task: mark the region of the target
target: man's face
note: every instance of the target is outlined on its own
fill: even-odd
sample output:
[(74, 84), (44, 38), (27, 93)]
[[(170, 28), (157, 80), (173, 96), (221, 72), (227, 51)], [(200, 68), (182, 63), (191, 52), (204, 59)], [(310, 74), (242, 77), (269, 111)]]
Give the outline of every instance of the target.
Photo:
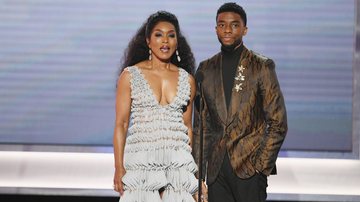
[(242, 37), (246, 35), (247, 31), (247, 27), (245, 26), (243, 21), (239, 14), (238, 14), (234, 12), (224, 12), (219, 14), (217, 18), (216, 33), (221, 44), (225, 46), (231, 46), (235, 44), (233, 43), (237, 43), (242, 41)]

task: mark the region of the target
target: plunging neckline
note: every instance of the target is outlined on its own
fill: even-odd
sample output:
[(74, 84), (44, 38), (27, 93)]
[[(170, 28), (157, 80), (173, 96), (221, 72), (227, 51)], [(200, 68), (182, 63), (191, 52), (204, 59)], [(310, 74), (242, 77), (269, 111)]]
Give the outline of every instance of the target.
[(146, 78), (145, 76), (141, 70), (138, 66), (133, 66), (136, 68), (144, 82), (146, 84), (148, 93), (150, 94), (153, 99), (154, 102), (157, 106), (162, 107), (167, 107), (171, 105), (175, 102), (178, 97), (180, 84), (181, 80), (181, 70), (182, 69), (178, 68), (178, 79), (176, 89), (176, 93), (175, 95), (169, 103), (165, 104), (161, 104), (160, 101), (158, 101), (155, 95), (154, 91), (151, 86), (149, 82)]

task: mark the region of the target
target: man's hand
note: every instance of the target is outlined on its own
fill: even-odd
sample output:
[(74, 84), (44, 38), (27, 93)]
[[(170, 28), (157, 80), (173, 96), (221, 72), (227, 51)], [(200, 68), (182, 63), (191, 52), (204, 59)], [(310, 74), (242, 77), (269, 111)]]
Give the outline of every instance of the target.
[(202, 182), (202, 189), (201, 200), (198, 199), (198, 192), (196, 192), (195, 196), (195, 200), (198, 202), (208, 202), (208, 191), (206, 183), (203, 181)]

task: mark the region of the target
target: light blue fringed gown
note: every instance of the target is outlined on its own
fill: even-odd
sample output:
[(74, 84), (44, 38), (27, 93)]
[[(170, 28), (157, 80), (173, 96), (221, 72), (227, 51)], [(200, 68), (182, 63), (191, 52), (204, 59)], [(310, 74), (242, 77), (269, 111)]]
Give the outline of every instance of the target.
[[(191, 154), (191, 148), (188, 143), (190, 142), (187, 132), (188, 128), (184, 125), (183, 116), (183, 107), (187, 105), (190, 98), (190, 93), (189, 74), (184, 70), (179, 67), (179, 75), (176, 96), (172, 102), (164, 106), (158, 103), (149, 84), (139, 68), (134, 65), (125, 69), (131, 74), (131, 95), (132, 103), (131, 107), (130, 124), (125, 146), (124, 159), (124, 165), (126, 172), (122, 179), (124, 186), (124, 193), (119, 202), (194, 202), (192, 195), (197, 191), (197, 181), (194, 174), (198, 169)], [(160, 197), (159, 190), (165, 188), (161, 199)]]

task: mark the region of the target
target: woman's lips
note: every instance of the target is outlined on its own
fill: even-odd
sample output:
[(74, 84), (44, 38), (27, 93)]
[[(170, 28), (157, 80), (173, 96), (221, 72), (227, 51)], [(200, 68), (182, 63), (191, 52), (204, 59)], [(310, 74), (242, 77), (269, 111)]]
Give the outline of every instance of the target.
[(170, 48), (167, 46), (162, 46), (160, 49), (161, 51), (165, 53), (169, 52)]

